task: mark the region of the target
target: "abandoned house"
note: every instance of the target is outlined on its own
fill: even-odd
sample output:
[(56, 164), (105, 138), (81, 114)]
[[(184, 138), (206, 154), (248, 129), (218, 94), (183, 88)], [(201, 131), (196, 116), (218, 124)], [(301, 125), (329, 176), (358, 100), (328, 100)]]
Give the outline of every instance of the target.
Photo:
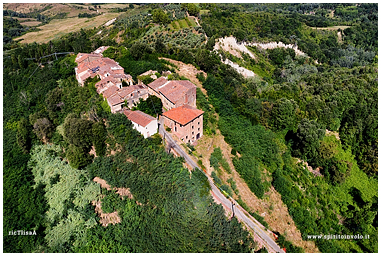
[(147, 85), (149, 93), (158, 97), (162, 100), (163, 107), (167, 110), (181, 106), (185, 104), (195, 108), (196, 106), (196, 86), (188, 80), (172, 80), (168, 81), (165, 77), (161, 77)]

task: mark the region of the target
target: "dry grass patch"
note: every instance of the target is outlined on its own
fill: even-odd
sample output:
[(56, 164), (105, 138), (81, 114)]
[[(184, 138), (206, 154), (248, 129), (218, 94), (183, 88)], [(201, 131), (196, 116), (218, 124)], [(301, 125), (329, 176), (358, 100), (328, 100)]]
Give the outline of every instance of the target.
[(4, 3), (3, 6), (3, 10), (8, 9), (8, 10), (12, 10), (21, 13), (29, 13), (34, 11), (35, 10), (39, 11), (40, 10), (44, 9), (47, 6), (51, 6), (56, 5), (58, 4), (46, 3)]
[(115, 3), (111, 4), (105, 4), (101, 5), (101, 10), (104, 9), (108, 9), (119, 8), (123, 9), (124, 8), (129, 7), (129, 4), (120, 4)]
[(60, 19), (54, 20), (47, 24), (40, 27), (41, 31), (33, 32), (28, 33), (16, 39), (16, 40), (23, 39), (21, 42), (26, 43), (30, 43), (34, 42), (41, 43), (46, 43), (63, 35), (71, 32), (78, 31), (81, 29), (88, 29), (100, 26), (104, 24), (108, 21), (119, 16), (119, 14), (115, 13), (109, 13), (89, 19), (74, 17), (75, 18)]
[(35, 21), (29, 21), (21, 23), (20, 22), (21, 25), (26, 26), (37, 26), (41, 24), (43, 22)]
[(21, 23), (22, 22), (30, 21), (34, 21), (34, 19), (30, 18), (26, 18), (12, 17), (12, 19), (16, 19), (17, 20)]

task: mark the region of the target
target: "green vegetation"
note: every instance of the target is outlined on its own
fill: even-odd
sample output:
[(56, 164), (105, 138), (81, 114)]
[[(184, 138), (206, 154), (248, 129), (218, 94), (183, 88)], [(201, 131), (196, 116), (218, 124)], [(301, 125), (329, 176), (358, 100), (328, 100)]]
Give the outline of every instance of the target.
[(132, 109), (135, 110), (139, 110), (156, 118), (158, 114), (159, 115), (162, 115), (162, 111), (163, 105), (160, 98), (159, 98), (154, 95), (150, 95), (146, 100), (140, 100), (140, 102)]
[[(378, 62), (377, 4), (154, 4), (131, 7), (114, 24), (98, 35), (98, 28), (71, 33), (45, 44), (26, 44), (22, 47), (10, 41), (17, 33), (24, 33), (18, 21), (10, 17), (22, 17), (5, 9), (3, 38), (6, 46), (3, 67), (3, 134), (4, 210), (3, 231), (5, 252), (249, 252), (256, 246), (236, 218), (227, 219), (221, 206), (213, 203), (207, 178), (197, 169), (191, 173), (183, 167), (183, 159), (166, 154), (159, 135), (146, 139), (133, 129), (130, 121), (123, 114), (111, 114), (108, 105), (95, 91), (96, 79), (89, 79), (84, 87), (79, 87), (74, 75), (75, 55), (40, 58), (55, 52), (90, 52), (103, 45), (111, 46), (103, 55), (114, 59), (136, 80), (137, 76), (151, 69), (160, 72), (168, 70), (168, 63), (158, 57), (165, 57), (191, 64), (207, 73), (207, 77), (197, 75), (208, 95), (197, 88), (197, 107), (204, 111), (204, 135), (214, 135), (218, 129), (232, 148), (233, 165), (255, 195), (262, 200), (272, 185), (280, 195), (304, 240), (311, 234), (367, 234), (370, 239), (356, 240), (313, 240), (321, 252), (378, 252), (378, 246)], [(270, 42), (277, 41), (296, 45), (309, 56), (297, 56), (292, 49), (263, 50), (255, 47), (248, 48), (256, 55), (255, 60), (244, 54), (242, 60), (220, 51), (223, 58), (229, 58), (256, 73), (258, 77), (246, 79), (230, 66), (221, 63), (219, 55), (211, 51), (216, 38), (231, 35), (242, 41)], [(215, 148), (209, 160), (215, 170), (211, 176), (227, 196), (238, 196), (238, 202), (249, 211), (238, 194), (237, 185), (230, 176), (225, 185), (218, 175), (222, 168), (230, 173), (230, 168), (220, 148)], [(104, 213), (117, 211), (122, 223), (101, 227), (91, 201), (102, 199)], [(114, 187), (129, 189), (134, 199), (121, 198), (113, 191), (102, 190), (91, 180), (98, 176)], [(137, 109), (156, 116), (159, 101), (151, 97), (137, 105)], [(280, 234), (277, 242), (289, 252), (302, 252), (301, 248), (293, 245)], [(12, 236), (8, 233), (15, 230), (36, 230), (38, 236)], [(344, 31), (319, 30), (315, 27), (349, 25)], [(202, 17), (198, 28), (185, 13)], [(305, 160), (315, 171), (311, 173), (297, 158)], [(272, 228), (256, 213), (251, 213), (268, 229)], [(338, 132), (338, 139), (330, 134), (326, 130)], [(153, 15), (161, 25), (153, 26)], [(45, 20), (36, 10), (36, 19)], [(337, 32), (341, 32), (342, 38), (338, 41)], [(94, 146), (96, 155), (89, 154)], [(209, 44), (204, 44), (206, 33)]]
[(211, 155), (210, 160), (210, 164), (216, 169), (221, 166), (224, 170), (230, 174), (231, 174), (231, 170), (229, 165), (224, 157), (223, 157), (221, 149), (218, 147), (216, 148), (215, 148)]

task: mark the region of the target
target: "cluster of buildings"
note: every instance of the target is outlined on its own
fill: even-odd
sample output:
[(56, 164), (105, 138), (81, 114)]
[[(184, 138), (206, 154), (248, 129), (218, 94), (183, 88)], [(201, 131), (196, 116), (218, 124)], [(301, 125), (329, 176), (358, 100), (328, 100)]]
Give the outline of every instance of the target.
[[(95, 84), (98, 93), (102, 95), (110, 107), (112, 113), (120, 112), (125, 114), (128, 119), (133, 123), (134, 129), (138, 130), (145, 138), (157, 133), (158, 127), (158, 123), (170, 128), (175, 135), (181, 140), (186, 143), (193, 143), (198, 139), (203, 136), (203, 111), (196, 108), (196, 86), (188, 80), (169, 80), (164, 76), (157, 78), (156, 71), (148, 71), (141, 75), (150, 75), (155, 80), (147, 85), (145, 85), (140, 81), (135, 85), (131, 76), (124, 73), (124, 69), (116, 62), (109, 58), (103, 57), (102, 53), (109, 47), (102, 46), (90, 54), (86, 53), (79, 53), (76, 58), (77, 67), (75, 69), (76, 77), (79, 84), (83, 86), (87, 78), (98, 76), (101, 80)], [(139, 111), (131, 111), (130, 109), (142, 99), (147, 99), (149, 95), (154, 95), (161, 99), (163, 106), (163, 113), (158, 119)], [(123, 88), (123, 82), (127, 86)], [(168, 74), (163, 71), (163, 75)]]

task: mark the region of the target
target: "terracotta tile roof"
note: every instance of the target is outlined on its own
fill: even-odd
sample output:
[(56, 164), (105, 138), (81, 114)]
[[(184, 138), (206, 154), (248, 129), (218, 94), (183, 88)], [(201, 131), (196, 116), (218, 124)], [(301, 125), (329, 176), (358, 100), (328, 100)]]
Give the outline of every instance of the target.
[(149, 84), (147, 85), (151, 88), (156, 91), (158, 91), (158, 87), (159, 87), (163, 85), (169, 81), (164, 77), (161, 77), (157, 79)]
[[(186, 92), (190, 89), (190, 85), (188, 84), (184, 85), (183, 83), (178, 83), (182, 81), (171, 81), (165, 85), (161, 88), (159, 88), (160, 93), (161, 93), (168, 99), (173, 103), (176, 103), (177, 101), (178, 100), (184, 96)], [(194, 86), (191, 82), (190, 84)]]
[(166, 117), (181, 124), (181, 125), (185, 125), (190, 122), (204, 113), (204, 111), (194, 108), (188, 105), (184, 105), (176, 108), (173, 108), (170, 110), (162, 114)]
[(196, 85), (195, 85), (191, 82), (187, 80), (176, 80), (175, 82), (189, 89), (196, 88)]
[(90, 77), (92, 78), (96, 76), (96, 74), (94, 73), (87, 72), (83, 74), (80, 76), (80, 78), (84, 83), (86, 79)]
[(137, 111), (133, 111), (125, 109), (123, 113), (126, 115), (129, 120), (142, 126), (145, 127), (151, 122), (157, 119), (155, 119), (155, 118), (138, 110)]
[(120, 81), (117, 81), (114, 77), (110, 76), (108, 77), (107, 77), (103, 79), (95, 84), (95, 87), (104, 86), (108, 84), (111, 85), (113, 85), (111, 84), (115, 85)]
[(124, 101), (117, 93), (113, 95), (108, 98), (107, 99), (108, 103), (112, 106), (123, 103)]
[(100, 47), (93, 52), (91, 53), (97, 54), (101, 54), (110, 47), (108, 46), (102, 46)]
[(125, 98), (136, 90), (136, 87), (133, 85), (132, 85), (128, 87), (122, 87), (120, 90), (119, 88), (118, 94), (121, 96), (119, 97)]
[(82, 53), (78, 53), (77, 58), (76, 56), (75, 62), (80, 63), (87, 59), (89, 57), (101, 58), (103, 56), (100, 54), (94, 54)]
[(113, 85), (109, 87), (108, 88), (108, 89), (103, 92), (103, 96), (104, 98), (108, 98), (117, 92), (120, 89), (117, 86)]

